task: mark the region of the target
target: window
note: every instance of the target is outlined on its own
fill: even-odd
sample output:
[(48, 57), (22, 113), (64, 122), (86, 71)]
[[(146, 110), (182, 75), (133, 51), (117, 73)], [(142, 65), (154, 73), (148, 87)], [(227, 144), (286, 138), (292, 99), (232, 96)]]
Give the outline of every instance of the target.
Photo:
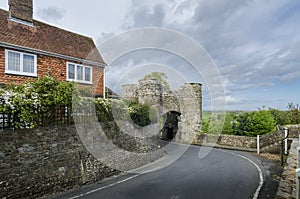
[(77, 80), (79, 81), (83, 81), (83, 66), (77, 65)]
[(85, 66), (78, 64), (68, 62), (67, 65), (67, 80), (70, 81), (75, 81), (81, 83), (86, 83), (91, 84), (92, 82), (92, 67), (86, 66)]
[(91, 81), (91, 68), (86, 67), (85, 70), (85, 81)]
[(36, 77), (37, 75), (37, 56), (32, 54), (25, 53), (9, 50), (5, 50), (5, 73), (10, 74), (22, 75), (27, 76), (32, 76)]
[(76, 80), (75, 79), (75, 65), (73, 64), (68, 64), (68, 79)]

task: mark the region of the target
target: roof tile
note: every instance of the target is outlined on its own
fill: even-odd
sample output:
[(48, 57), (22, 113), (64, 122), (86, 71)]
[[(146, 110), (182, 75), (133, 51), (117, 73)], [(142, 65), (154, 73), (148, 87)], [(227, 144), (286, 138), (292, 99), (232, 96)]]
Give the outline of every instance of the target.
[(84, 36), (49, 25), (40, 21), (34, 20), (33, 25), (35, 26), (30, 26), (13, 21), (9, 19), (9, 15), (7, 11), (0, 9), (0, 42), (2, 42), (20, 46), (34, 49), (58, 54), (91, 61), (100, 63), (104, 63), (104, 62), (92, 39), (88, 37)]

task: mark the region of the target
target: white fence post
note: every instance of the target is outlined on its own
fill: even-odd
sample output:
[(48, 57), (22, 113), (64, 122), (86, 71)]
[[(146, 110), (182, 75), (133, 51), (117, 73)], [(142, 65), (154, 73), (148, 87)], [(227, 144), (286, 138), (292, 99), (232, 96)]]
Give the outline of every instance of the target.
[(261, 136), (257, 135), (257, 154), (260, 154), (260, 137)]
[(287, 152), (288, 144), (288, 138), (287, 140), (288, 132), (288, 128), (284, 128), (284, 134), (286, 139), (283, 141), (285, 142), (284, 145), (284, 151), (287, 156), (288, 150)]

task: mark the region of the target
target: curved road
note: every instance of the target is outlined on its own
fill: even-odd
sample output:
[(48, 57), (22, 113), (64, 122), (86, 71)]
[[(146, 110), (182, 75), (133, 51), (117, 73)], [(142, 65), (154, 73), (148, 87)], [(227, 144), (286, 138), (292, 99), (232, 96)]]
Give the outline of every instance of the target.
[(261, 179), (259, 169), (253, 162), (242, 155), (232, 151), (217, 149), (212, 149), (208, 155), (201, 159), (198, 156), (200, 147), (194, 146), (190, 146), (187, 150), (180, 158), (168, 166), (158, 170), (142, 174), (131, 174), (114, 179), (100, 185), (69, 193), (62, 198), (88, 198), (92, 199), (96, 198), (111, 199), (184, 199), (214, 199), (240, 199), (253, 198), (258, 188), (259, 190)]

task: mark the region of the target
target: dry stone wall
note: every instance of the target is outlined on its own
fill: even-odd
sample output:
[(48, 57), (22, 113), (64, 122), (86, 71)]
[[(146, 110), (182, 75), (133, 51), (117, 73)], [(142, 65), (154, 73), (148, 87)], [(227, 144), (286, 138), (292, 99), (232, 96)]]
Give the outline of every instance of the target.
[[(124, 171), (140, 167), (163, 156), (165, 152), (161, 148), (161, 140), (156, 136), (148, 136), (144, 139), (139, 137), (130, 136), (122, 131), (134, 131), (135, 128), (129, 123), (123, 123), (119, 127), (113, 122), (105, 123), (100, 123), (101, 127), (106, 134), (105, 138), (113, 144), (112, 148), (104, 148), (105, 143), (97, 129), (98, 123), (86, 123), (75, 126), (52, 127), (39, 129), (0, 131), (1, 136), (0, 143), (0, 198), (37, 198), (45, 195), (52, 194), (81, 186), (85, 184), (92, 183), (120, 172), (117, 170)], [(91, 154), (90, 148), (94, 148), (101, 151), (101, 157), (96, 157), (94, 153)], [(96, 145), (87, 145), (87, 141), (98, 143), (100, 139), (100, 143)], [(142, 129), (144, 132), (150, 134), (153, 127), (149, 129)], [(79, 139), (84, 134), (86, 140)], [(78, 128), (82, 128), (79, 135)]]
[(1, 131), (0, 148), (0, 198), (36, 198), (47, 194), (54, 193), (80, 186), (84, 184), (94, 182), (117, 173), (117, 171), (105, 166), (95, 159), (84, 147), (77, 134), (75, 126), (48, 128), (29, 130), (5, 131)]

